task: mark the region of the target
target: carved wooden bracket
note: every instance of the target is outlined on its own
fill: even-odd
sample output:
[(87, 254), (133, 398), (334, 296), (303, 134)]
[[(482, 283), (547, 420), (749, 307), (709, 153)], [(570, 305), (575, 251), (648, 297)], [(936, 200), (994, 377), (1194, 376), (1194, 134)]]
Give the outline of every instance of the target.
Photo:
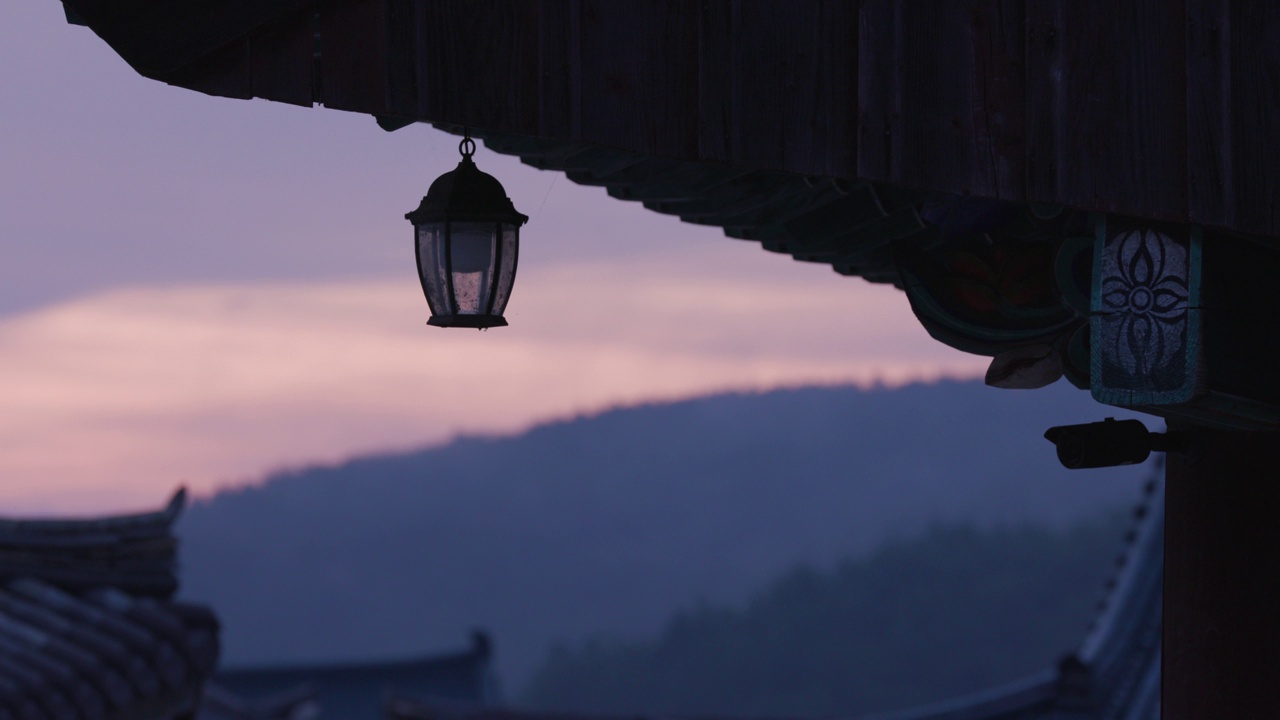
[(1102, 402), (1211, 426), (1238, 429), (1280, 429), (1280, 374), (1273, 369), (1280, 345), (1280, 253), (1248, 237), (1181, 224), (1087, 214), (1076, 210), (1005, 204), (1004, 211), (976, 211), (992, 201), (944, 197), (925, 203), (920, 215), (937, 231), (894, 246), (894, 259), (914, 312), (932, 337), (957, 349), (994, 358), (985, 377), (989, 385), (1008, 388), (1038, 388), (1064, 377)]
[(895, 260), (913, 310), (932, 337), (960, 350), (994, 357), (987, 375), (988, 385), (1011, 388), (1039, 388), (1065, 376), (1079, 387), (1089, 387), (1087, 331), (1093, 247), (1088, 216), (1078, 211), (1030, 206), (1011, 206), (1016, 212), (973, 213), (974, 199), (957, 197), (948, 203), (927, 203), (921, 215), (940, 228), (932, 242), (896, 245)]

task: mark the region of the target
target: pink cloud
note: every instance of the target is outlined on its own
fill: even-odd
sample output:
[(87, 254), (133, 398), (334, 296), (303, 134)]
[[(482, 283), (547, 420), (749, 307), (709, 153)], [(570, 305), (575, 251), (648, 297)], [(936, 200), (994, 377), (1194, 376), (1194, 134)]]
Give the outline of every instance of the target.
[(206, 493), (226, 483), (247, 482), (274, 468), (443, 441), (459, 433), (512, 433), (538, 421), (612, 406), (726, 390), (759, 389), (811, 383), (887, 383), (981, 374), (985, 359), (955, 353), (926, 337), (898, 291), (840, 278), (824, 268), (783, 263), (756, 250), (749, 253), (705, 252), (700, 257), (562, 266), (521, 274), (508, 315), (513, 326), (484, 332), (426, 328), (427, 309), (413, 280), (230, 284), (122, 289), (0, 321), (0, 473), (11, 480), (0, 487), (0, 506), (10, 511), (85, 510), (146, 506), (180, 482)]

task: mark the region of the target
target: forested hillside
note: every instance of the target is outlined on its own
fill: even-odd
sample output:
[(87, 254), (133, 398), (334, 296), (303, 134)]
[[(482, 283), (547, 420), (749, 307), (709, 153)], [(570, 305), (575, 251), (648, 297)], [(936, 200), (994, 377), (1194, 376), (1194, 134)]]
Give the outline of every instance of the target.
[(1071, 473), (1060, 468), (1042, 434), (1047, 426), (1118, 414), (1064, 383), (1034, 392), (1005, 392), (973, 383), (950, 382), (893, 389), (815, 388), (720, 396), (622, 409), (540, 426), (510, 438), (464, 438), (441, 447), (356, 459), (340, 465), (287, 471), (194, 505), (181, 523), (185, 595), (213, 603), (224, 623), (225, 663), (232, 665), (423, 655), (460, 646), (472, 626), (486, 627), (495, 639), (497, 664), (509, 689), (521, 688), (554, 641), (572, 642), (596, 633), (637, 642), (660, 631), (672, 613), (691, 604), (733, 605), (800, 562), (823, 568), (844, 558), (862, 558), (891, 539), (914, 537), (936, 522), (987, 527), (1028, 522), (1057, 528), (1133, 502), (1143, 470), (1136, 468)]
[(676, 614), (655, 639), (631, 642), (599, 637), (556, 647), (518, 700), (533, 707), (590, 712), (733, 716), (837, 716), (908, 707), (993, 687), (1051, 665), (1080, 642), (1104, 587), (1101, 571), (1117, 556), (1129, 519), (1119, 514), (1057, 532), (1028, 526), (985, 531), (959, 526), (935, 527), (917, 539), (893, 542), (864, 560), (848, 560), (832, 568), (796, 567), (739, 605), (701, 604)]

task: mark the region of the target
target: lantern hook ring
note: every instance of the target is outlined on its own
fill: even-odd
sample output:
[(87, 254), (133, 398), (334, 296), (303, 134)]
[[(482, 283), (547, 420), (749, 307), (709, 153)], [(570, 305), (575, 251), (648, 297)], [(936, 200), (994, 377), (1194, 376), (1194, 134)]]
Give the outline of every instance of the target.
[(470, 159), (476, 150), (476, 145), (469, 133), (469, 129), (464, 129), (464, 138), (459, 144), (459, 151), (464, 159)]

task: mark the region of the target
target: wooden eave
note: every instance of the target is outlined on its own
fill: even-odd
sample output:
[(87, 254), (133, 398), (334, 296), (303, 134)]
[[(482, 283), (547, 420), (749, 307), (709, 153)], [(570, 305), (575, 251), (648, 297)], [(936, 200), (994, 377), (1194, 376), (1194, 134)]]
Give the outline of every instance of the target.
[[(482, 138), (488, 147), (687, 221), (721, 227), (727, 235), (905, 290), (913, 310), (931, 336), (957, 349), (995, 357), (987, 381), (1003, 387), (1037, 387), (1062, 375), (1106, 402), (1217, 427), (1258, 430), (1280, 428), (1280, 390), (1269, 363), (1280, 347), (1274, 332), (1280, 307), (1272, 280), (1280, 270), (1280, 93), (1280, 6), (1249, 7), (1227, 0), (981, 0), (941, 3), (883, 0), (612, 2), (608, 0), (276, 0), (260, 5), (240, 0), (66, 1), (66, 6), (145, 73), (210, 95), (271, 100), (368, 114), (388, 131), (417, 121)], [(1203, 305), (1193, 308), (1181, 394), (1145, 395), (1092, 383), (1092, 309), (1089, 249), (1102, 231), (1158, 227), (1160, 237), (1189, 248), (1203, 237)], [(1243, 356), (1234, 344), (1249, 336), (1261, 351)], [(1004, 268), (1032, 268), (1015, 281)], [(1205, 353), (1192, 353), (1203, 327)]]
[(87, 25), (140, 74), (146, 77), (167, 81), (181, 70), (227, 46), (235, 44), (280, 17), (295, 13), (313, 4), (311, 0), (183, 0), (176, 2), (161, 0), (66, 0), (64, 6), (77, 23)]
[(1264, 236), (1280, 236), (1280, 215), (1274, 211), (1280, 186), (1280, 97), (1270, 90), (1280, 82), (1280, 11), (1269, 6), (1248, 12), (1227, 0), (1112, 2), (1108, 0), (979, 0), (963, 3), (916, 3), (903, 0), (827, 1), (796, 4), (726, 0), (697, 3), (576, 1), (510, 2), (491, 0), (66, 0), (66, 4), (142, 74), (210, 94), (324, 106), (378, 116), (390, 123), (421, 121), (475, 128), (496, 135), (582, 143), (644, 156), (850, 180), (1204, 225)]

